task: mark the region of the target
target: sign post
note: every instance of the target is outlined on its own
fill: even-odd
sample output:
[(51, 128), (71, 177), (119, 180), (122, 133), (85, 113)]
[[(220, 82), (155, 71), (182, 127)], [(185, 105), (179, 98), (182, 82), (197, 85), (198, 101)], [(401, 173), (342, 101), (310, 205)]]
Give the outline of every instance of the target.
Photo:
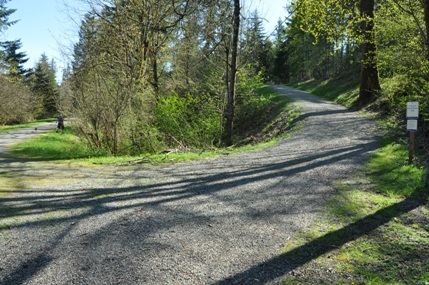
[(409, 150), (409, 159), (407, 163), (412, 164), (414, 160), (415, 138), (418, 125), (419, 109), (419, 102), (407, 102), (407, 111), (406, 115), (407, 119), (407, 129), (410, 133)]

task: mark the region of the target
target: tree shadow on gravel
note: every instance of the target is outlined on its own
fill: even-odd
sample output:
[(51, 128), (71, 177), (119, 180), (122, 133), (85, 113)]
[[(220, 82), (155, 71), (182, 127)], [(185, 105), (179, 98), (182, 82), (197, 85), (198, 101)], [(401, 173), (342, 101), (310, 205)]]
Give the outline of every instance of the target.
[[(302, 157), (268, 165), (250, 167), (240, 171), (234, 172), (229, 171), (200, 176), (196, 178), (181, 177), (180, 181), (174, 182), (158, 183), (142, 186), (85, 189), (85, 191), (77, 190), (64, 194), (62, 190), (45, 190), (43, 195), (38, 194), (36, 202), (32, 197), (27, 197), (28, 190), (24, 192), (20, 191), (10, 193), (19, 195), (0, 198), (0, 205), (4, 203), (29, 202), (26, 206), (0, 207), (0, 218), (15, 217), (54, 212), (59, 209), (70, 209), (83, 208), (89, 205), (93, 205), (93, 200), (97, 198), (97, 204), (129, 201), (135, 199), (156, 199), (143, 204), (145, 205), (154, 206), (190, 198), (200, 195), (209, 195), (256, 182), (261, 182), (276, 178), (283, 178), (291, 177), (302, 172), (332, 164), (343, 160), (357, 158), (375, 149), (377, 144), (369, 143), (354, 146), (328, 150), (320, 154), (309, 155), (304, 153)], [(14, 227), (36, 226), (47, 222), (43, 220), (32, 222), (25, 222), (21, 224), (15, 224)], [(58, 222), (75, 219), (71, 218), (60, 219), (50, 218), (49, 222)], [(117, 211), (121, 209), (137, 207), (132, 205), (119, 208), (105, 209), (109, 211)], [(117, 177), (118, 180), (124, 177)], [(142, 203), (136, 206), (143, 206)]]
[(382, 209), (366, 217), (335, 231), (326, 234), (312, 241), (260, 264), (254, 266), (245, 271), (212, 284), (219, 285), (244, 284), (249, 285), (264, 284), (268, 283), (289, 273), (293, 270), (304, 265), (313, 260), (358, 238), (369, 234), (393, 219), (409, 212), (425, 204), (428, 201), (419, 197), (412, 196), (403, 200), (400, 202)]
[[(196, 229), (205, 228), (209, 231), (212, 224), (222, 223), (223, 216), (206, 216), (197, 212), (182, 212), (166, 206), (170, 203), (208, 196), (222, 203), (241, 209), (240, 218), (256, 221), (284, 215), (295, 215), (302, 211), (311, 211), (312, 206), (301, 207), (306, 203), (311, 204), (317, 193), (298, 192), (293, 194), (297, 204), (289, 207), (278, 207), (274, 205), (265, 205), (261, 208), (257, 207), (260, 200), (267, 197), (275, 202), (278, 196), (286, 193), (277, 190), (271, 193), (269, 188), (263, 188), (253, 193), (245, 192), (246, 196), (241, 198), (216, 195), (254, 183), (262, 183), (271, 179), (287, 179), (303, 172), (339, 162), (357, 158), (376, 148), (376, 144), (372, 142), (353, 146), (347, 146), (335, 149), (330, 149), (322, 153), (310, 155), (304, 153), (298, 158), (270, 164), (251, 166), (234, 172), (218, 170), (215, 174), (206, 171), (204, 175), (190, 178), (185, 176), (179, 177), (177, 181), (158, 182), (143, 186), (121, 187), (112, 187), (107, 189), (87, 188), (83, 190), (66, 191), (66, 195), (60, 190), (51, 189), (38, 193), (36, 201), (31, 195), (27, 196), (29, 190), (16, 192), (17, 195), (0, 198), (0, 218), (25, 218), (11, 225), (12, 229), (45, 227), (54, 224), (64, 225), (63, 230), (47, 244), (43, 245), (38, 252), (29, 254), (24, 262), (14, 267), (14, 271), (6, 273), (0, 269), (5, 279), (0, 281), (2, 285), (23, 284), (49, 266), (52, 261), (51, 251), (60, 245), (73, 229), (73, 225), (101, 215), (124, 211), (138, 211), (150, 208), (156, 211), (157, 218), (142, 216), (141, 220), (128, 222), (133, 226), (123, 225), (126, 221), (113, 222), (101, 229), (87, 236), (84, 245), (96, 246), (101, 243), (108, 243), (110, 234), (123, 235), (123, 249), (136, 240), (140, 243), (130, 252), (137, 252), (146, 245), (157, 241), (149, 238), (153, 233), (185, 225)], [(369, 218), (335, 233), (330, 234), (291, 252), (249, 269), (215, 284), (251, 284), (251, 278), (259, 280), (257, 284), (266, 282), (282, 275), (331, 249), (357, 237), (384, 223), (388, 219), (380, 213), (381, 217)], [(74, 215), (56, 217), (55, 211), (78, 211)], [(210, 169), (226, 167), (212, 164)], [(87, 264), (97, 263), (88, 257)], [(175, 219), (166, 218), (167, 213), (171, 214)], [(86, 179), (91, 180), (91, 174), (87, 173)], [(214, 201), (210, 200), (211, 206), (216, 206)], [(335, 236), (339, 242), (331, 242)], [(12, 205), (15, 203), (24, 203), (24, 205)], [(160, 218), (168, 221), (160, 223)], [(194, 203), (207, 203), (203, 200)], [(193, 204), (190, 208), (201, 206)], [(119, 176), (114, 179), (125, 179)]]
[[(180, 251), (180, 239), (176, 244), (166, 237), (158, 235), (180, 228), (184, 233), (174, 232), (175, 240), (181, 233), (184, 240), (195, 231), (202, 231), (202, 236), (218, 246), (216, 259), (226, 258), (230, 253), (220, 245), (228, 245), (228, 238), (215, 230), (228, 218), (245, 220), (241, 225), (275, 222), (277, 227), (285, 227), (282, 218), (306, 212), (311, 213), (327, 193), (319, 189), (302, 189), (309, 184), (299, 184), (293, 179), (307, 171), (304, 181), (327, 187), (331, 185), (318, 184), (318, 172), (332, 172), (332, 176), (342, 178), (349, 174), (334, 167), (329, 169), (334, 164), (360, 165), (363, 156), (377, 148), (375, 140), (355, 145), (329, 146), (316, 152), (304, 147), (290, 159), (286, 154), (264, 152), (264, 164), (258, 164), (257, 157), (241, 165), (237, 159), (212, 161), (196, 170), (201, 172), (190, 177), (174, 169), (158, 169), (164, 177), (174, 177), (174, 180), (156, 181), (140, 170), (127, 177), (112, 173), (105, 178), (119, 181), (138, 179), (152, 181), (134, 186), (113, 185), (106, 188), (97, 188), (92, 180), (97, 176), (89, 170), (80, 177), (72, 177), (83, 181), (81, 188), (77, 186), (71, 190), (52, 189), (16, 191), (13, 195), (0, 198), (0, 219), (15, 219), (10, 230), (42, 230), (52, 225), (61, 225), (61, 229), (47, 242), (18, 259), (21, 263), (5, 270), (0, 267), (0, 285), (22, 285), (52, 266), (56, 257), (51, 253), (57, 248), (74, 250), (74, 258), (84, 262), (72, 270), (85, 271), (76, 273), (87, 277), (91, 264), (109, 267), (110, 263), (130, 262), (123, 265), (130, 270), (126, 272), (107, 272), (112, 275), (125, 277), (133, 274), (132, 262), (137, 262), (151, 268), (151, 258), (164, 258), (170, 262), (172, 258), (159, 255), (170, 246)], [(391, 214), (392, 210), (405, 212), (415, 206), (409, 199), (392, 208), (388, 208), (334, 233), (329, 234), (292, 251), (250, 268), (238, 267), (202, 283), (203, 284), (263, 284), (282, 276), (291, 270), (321, 255), (382, 225), (399, 213)], [(121, 218), (99, 227), (94, 224), (94, 229), (82, 236), (74, 236), (76, 227), (102, 220), (100, 216), (118, 213)], [(120, 242), (120, 250), (113, 250), (117, 257), (103, 256), (102, 260), (97, 259), (104, 244), (114, 244)], [(232, 223), (230, 230), (238, 233), (234, 238), (241, 238), (240, 234), (248, 234), (247, 238), (258, 237), (255, 228), (243, 229)], [(25, 166), (19, 165), (15, 168), (7, 168), (7, 172), (13, 172), (16, 178), (20, 176), (37, 180), (37, 175), (25, 172)], [(189, 258), (204, 264), (209, 256), (202, 250), (201, 256), (192, 251)], [(322, 116), (347, 112), (346, 110), (313, 113), (312, 116)], [(231, 212), (221, 213), (207, 211), (220, 205)], [(140, 253), (143, 260), (130, 260), (127, 254)], [(279, 232), (283, 235), (297, 229), (292, 226)], [(313, 140), (318, 148), (321, 142), (316, 133)], [(219, 279), (232, 274), (231, 272), (242, 272), (215, 283)], [(185, 207), (176, 206), (178, 201), (186, 203)], [(126, 284), (144, 284), (140, 278), (139, 282), (130, 282)], [(211, 246), (203, 240), (200, 247)], [(244, 248), (243, 252), (250, 256), (249, 248)], [(239, 164), (232, 172), (229, 166)], [(270, 203), (259, 203), (266, 198)], [(69, 177), (65, 168), (63, 177)], [(68, 212), (58, 216), (56, 212)], [(120, 237), (119, 242), (111, 236)], [(264, 240), (257, 245), (264, 246)], [(51, 171), (59, 171), (53, 166)], [(242, 254), (237, 259), (245, 258)], [(145, 273), (150, 274), (150, 268)], [(168, 268), (175, 266), (168, 264)]]

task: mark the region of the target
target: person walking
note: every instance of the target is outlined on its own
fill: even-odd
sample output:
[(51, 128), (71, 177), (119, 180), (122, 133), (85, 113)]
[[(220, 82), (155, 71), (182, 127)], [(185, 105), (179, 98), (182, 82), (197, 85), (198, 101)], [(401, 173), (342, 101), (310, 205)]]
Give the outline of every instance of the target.
[(61, 115), (60, 114), (57, 118), (57, 127), (56, 132), (61, 129), (63, 133), (64, 131), (64, 117)]

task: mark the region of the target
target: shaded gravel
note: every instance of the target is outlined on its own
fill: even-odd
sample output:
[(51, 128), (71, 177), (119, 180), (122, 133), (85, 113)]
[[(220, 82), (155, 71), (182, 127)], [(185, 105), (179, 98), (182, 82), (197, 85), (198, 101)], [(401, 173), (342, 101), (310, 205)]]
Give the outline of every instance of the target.
[(333, 186), (336, 181), (345, 179), (365, 162), (369, 153), (377, 148), (377, 126), (368, 120), (335, 104), (323, 100), (307, 93), (282, 86), (273, 86), (278, 91), (297, 100), (304, 108), (305, 127), (292, 137), (264, 150), (214, 159), (156, 167), (144, 166), (120, 167), (82, 167), (34, 162), (16, 161), (6, 158), (4, 151), (8, 143), (4, 141), (8, 135), (0, 134), (1, 173), (6, 177), (19, 178), (20, 190), (0, 199), (0, 284), (277, 284), (298, 262), (276, 258), (282, 251), (282, 245), (295, 231), (309, 226), (320, 210), (323, 203), (334, 191)]

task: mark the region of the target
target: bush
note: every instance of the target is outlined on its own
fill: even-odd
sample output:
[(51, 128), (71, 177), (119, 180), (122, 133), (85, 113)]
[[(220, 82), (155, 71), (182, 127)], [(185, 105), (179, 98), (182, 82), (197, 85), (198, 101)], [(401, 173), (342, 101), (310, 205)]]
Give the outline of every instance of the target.
[(169, 147), (190, 148), (194, 147), (203, 148), (212, 145), (220, 136), (221, 127), (220, 122), (220, 115), (218, 111), (218, 101), (207, 95), (193, 96), (189, 94), (185, 97), (173, 92), (168, 95), (160, 99), (155, 109), (156, 125), (159, 131), (164, 135), (164, 139)]
[(234, 122), (237, 131), (246, 137), (246, 133), (247, 133), (254, 128), (255, 122), (262, 123), (271, 118), (267, 112), (272, 111), (269, 105), (272, 104), (272, 94), (269, 92), (265, 94), (258, 94), (258, 90), (263, 86), (263, 81), (261, 76), (259, 75), (249, 78), (244, 73), (238, 73), (238, 83), (236, 92), (237, 96), (236, 105), (236, 110)]
[(33, 105), (34, 105), (32, 93), (22, 84), (18, 82), (14, 82), (4, 77), (0, 76), (0, 124), (15, 124), (27, 122), (31, 121), (33, 118)]

